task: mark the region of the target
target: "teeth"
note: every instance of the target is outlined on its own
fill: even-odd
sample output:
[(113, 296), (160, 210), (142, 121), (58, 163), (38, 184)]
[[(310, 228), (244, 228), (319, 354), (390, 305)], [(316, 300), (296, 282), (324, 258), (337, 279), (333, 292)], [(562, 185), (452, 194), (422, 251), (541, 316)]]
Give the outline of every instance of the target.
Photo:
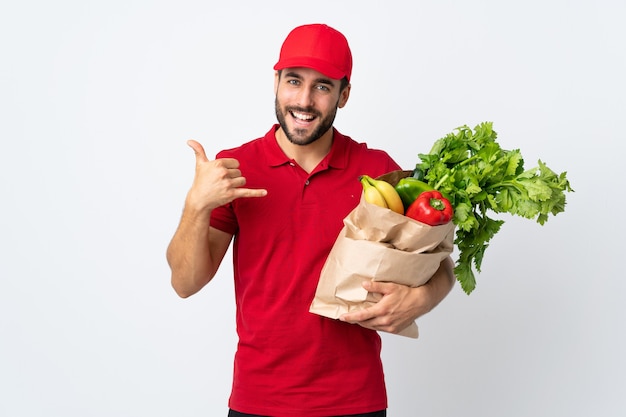
[(292, 115), (296, 118), (305, 121), (313, 120), (314, 116), (301, 113), (292, 112)]

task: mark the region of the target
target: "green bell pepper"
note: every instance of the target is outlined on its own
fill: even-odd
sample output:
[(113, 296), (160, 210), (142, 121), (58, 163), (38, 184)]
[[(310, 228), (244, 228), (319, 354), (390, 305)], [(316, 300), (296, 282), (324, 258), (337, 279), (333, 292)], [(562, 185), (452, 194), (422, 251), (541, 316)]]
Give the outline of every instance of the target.
[(395, 187), (394, 187), (400, 196), (402, 200), (404, 207), (408, 208), (417, 198), (422, 192), (435, 190), (434, 188), (428, 184), (414, 177), (406, 177), (399, 180)]

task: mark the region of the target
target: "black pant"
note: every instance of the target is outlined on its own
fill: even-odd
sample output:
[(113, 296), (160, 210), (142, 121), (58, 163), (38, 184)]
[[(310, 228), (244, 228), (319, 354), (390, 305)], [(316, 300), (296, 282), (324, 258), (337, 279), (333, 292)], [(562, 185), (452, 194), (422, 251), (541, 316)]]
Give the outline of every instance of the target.
[[(386, 410), (383, 410), (375, 412), (362, 414), (358, 414), (347, 416), (334, 416), (337, 417), (386, 417)], [(229, 410), (228, 417), (271, 417), (269, 416), (263, 416), (241, 413), (233, 410)]]

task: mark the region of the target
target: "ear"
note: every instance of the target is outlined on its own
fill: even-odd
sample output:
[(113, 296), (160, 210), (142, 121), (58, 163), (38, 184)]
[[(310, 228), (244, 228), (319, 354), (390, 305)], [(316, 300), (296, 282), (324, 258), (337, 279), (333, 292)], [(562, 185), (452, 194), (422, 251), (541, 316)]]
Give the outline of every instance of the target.
[(338, 108), (343, 108), (346, 104), (348, 100), (350, 94), (351, 84), (348, 84), (340, 93), (340, 97), (338, 103)]

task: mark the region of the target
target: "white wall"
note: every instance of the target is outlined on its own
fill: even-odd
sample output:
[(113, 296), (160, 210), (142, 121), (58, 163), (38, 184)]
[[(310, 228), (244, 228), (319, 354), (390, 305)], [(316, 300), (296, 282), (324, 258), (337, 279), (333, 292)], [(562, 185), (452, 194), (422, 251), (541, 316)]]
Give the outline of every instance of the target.
[(193, 153), (184, 143), (191, 137), (203, 142), (209, 154), (262, 135), (273, 122), (273, 68), (283, 36), (297, 24), (321, 21), (337, 27), (349, 37), (355, 60), (352, 97), (335, 124), (344, 133), (387, 151), (408, 170), (417, 162), (417, 153), (428, 151), (432, 142), (460, 125), (492, 121), (504, 147), (521, 149), (528, 167), (540, 158), (556, 171), (566, 171), (576, 192), (569, 194), (567, 210), (544, 225), (509, 217), (487, 252), (476, 291), (468, 297), (458, 288), (433, 312), (418, 321), (422, 335), (418, 341), (384, 334), (384, 352), (390, 398), (390, 417), (617, 416), (625, 415), (625, 290), (621, 243), (624, 231), (622, 162), (626, 103), (625, 3), (617, 0), (577, 1), (345, 1), (289, 2), (267, 1), (60, 1), (3, 2), (0, 8), (0, 416), (225, 416), (235, 339), (231, 271), (228, 261), (210, 287), (188, 300), (179, 300), (171, 289), (164, 255), (193, 175)]

